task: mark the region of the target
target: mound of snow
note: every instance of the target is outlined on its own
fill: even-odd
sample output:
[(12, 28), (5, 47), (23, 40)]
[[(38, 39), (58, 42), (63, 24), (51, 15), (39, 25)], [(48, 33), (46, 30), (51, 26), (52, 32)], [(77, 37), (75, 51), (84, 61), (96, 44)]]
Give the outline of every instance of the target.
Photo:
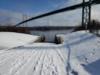
[(63, 35), (65, 34), (59, 35), (58, 35), (62, 40), (63, 38), (63, 43), (67, 45), (69, 47), (70, 53), (72, 59), (75, 58), (79, 60), (80, 62), (89, 73), (91, 73), (91, 75), (99, 75), (100, 73), (99, 68), (100, 70), (100, 38), (93, 34), (85, 31), (79, 31), (77, 32), (72, 32), (74, 33)]
[(69, 71), (69, 75), (91, 75), (81, 64), (79, 60), (75, 59), (70, 59), (70, 64), (71, 70)]
[(10, 32), (0, 32), (0, 49), (3, 49), (10, 48), (22, 45), (29, 43), (32, 43), (38, 41), (40, 38), (40, 36), (31, 35), (27, 34), (20, 33)]
[(82, 31), (76, 31), (78, 32), (74, 32), (66, 34), (60, 34), (56, 35), (56, 36), (61, 43), (67, 43), (65, 42), (70, 43), (76, 41), (82, 38), (84, 36), (85, 38), (87, 34), (87, 36), (92, 34), (88, 33), (90, 32)]

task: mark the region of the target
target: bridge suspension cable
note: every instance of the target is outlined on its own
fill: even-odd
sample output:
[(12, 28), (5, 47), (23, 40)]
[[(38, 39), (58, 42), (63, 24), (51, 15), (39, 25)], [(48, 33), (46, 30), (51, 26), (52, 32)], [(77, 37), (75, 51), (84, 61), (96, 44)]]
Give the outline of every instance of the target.
[(82, 25), (86, 24), (85, 25), (86, 29), (88, 27), (86, 26), (90, 23), (91, 19), (91, 5), (100, 4), (100, 0), (90, 0), (87, 2), (84, 0), (83, 1), (83, 2), (79, 4), (67, 7), (60, 9), (56, 10), (43, 14), (33, 17), (30, 18), (26, 20), (22, 21), (15, 25), (13, 26), (17, 27), (15, 26), (19, 26), (24, 23), (34, 20), (48, 16), (52, 15), (63, 12), (73, 10), (80, 8), (82, 8)]

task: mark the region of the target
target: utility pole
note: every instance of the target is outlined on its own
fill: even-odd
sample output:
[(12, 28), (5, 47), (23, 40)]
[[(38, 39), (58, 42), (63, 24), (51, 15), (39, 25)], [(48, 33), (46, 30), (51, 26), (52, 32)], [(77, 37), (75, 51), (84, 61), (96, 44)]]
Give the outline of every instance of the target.
[(82, 13), (82, 26), (85, 27), (86, 31), (88, 27), (89, 24), (90, 26), (91, 18), (91, 6), (92, 0), (87, 1), (89, 2), (89, 4), (85, 4), (86, 0), (83, 0)]

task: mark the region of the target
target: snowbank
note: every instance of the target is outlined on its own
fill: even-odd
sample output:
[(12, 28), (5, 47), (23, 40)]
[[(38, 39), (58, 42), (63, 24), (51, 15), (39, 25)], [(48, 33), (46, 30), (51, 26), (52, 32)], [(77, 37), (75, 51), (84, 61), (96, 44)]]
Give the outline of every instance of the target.
[(95, 35), (85, 31), (77, 31), (79, 32), (74, 32), (70, 34), (65, 34), (67, 35), (63, 34), (57, 36), (61, 39), (63, 39), (63, 42), (61, 43), (68, 45), (66, 46), (70, 49), (70, 53), (71, 59), (77, 58), (75, 59), (77, 59), (81, 62), (79, 63), (82, 64), (87, 71), (92, 75), (99, 75), (100, 73), (100, 71), (97, 70), (100, 70), (100, 38)]
[(3, 49), (10, 48), (22, 45), (35, 42), (38, 41), (42, 40), (41, 39), (41, 37), (39, 36), (26, 34), (21, 33), (9, 32), (0, 32), (0, 49)]
[(78, 32), (74, 32), (66, 34), (57, 34), (56, 37), (60, 44), (61, 43), (65, 43), (68, 42), (66, 43), (70, 42), (75, 41), (73, 40), (80, 39), (82, 36), (87, 35), (92, 35), (88, 32), (84, 31), (76, 31)]
[(95, 51), (99, 52), (100, 50), (99, 51), (100, 47), (99, 48), (100, 44), (100, 38), (93, 34), (85, 31), (76, 31), (78, 32), (74, 32), (69, 34), (64, 35), (66, 34), (56, 35), (62, 40), (63, 38), (63, 44), (67, 44), (71, 49), (71, 51), (75, 53), (75, 55), (81, 55), (84, 54), (82, 53), (87, 54), (92, 51), (93, 52), (97, 52)]

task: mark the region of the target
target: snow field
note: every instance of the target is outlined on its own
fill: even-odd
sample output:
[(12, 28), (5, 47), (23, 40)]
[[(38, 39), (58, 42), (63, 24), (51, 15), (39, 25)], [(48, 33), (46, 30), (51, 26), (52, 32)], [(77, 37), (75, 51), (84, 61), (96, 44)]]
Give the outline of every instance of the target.
[[(60, 36), (65, 39), (64, 40), (63, 44), (58, 45), (51, 43), (33, 43), (21, 46), (16, 47), (8, 50), (0, 50), (0, 75), (99, 75), (99, 71), (97, 71), (97, 74), (95, 70), (98, 67), (95, 67), (93, 69), (93, 66), (90, 64), (100, 59), (100, 54), (99, 56), (100, 50), (100, 39), (96, 36), (87, 32), (81, 31), (82, 32), (77, 32), (70, 34), (64, 35), (62, 36), (64, 37)], [(90, 69), (91, 67), (89, 66), (92, 66), (92, 71), (89, 71), (87, 68), (88, 64)], [(98, 66), (100, 65), (98, 64), (97, 64)]]
[(39, 41), (41, 41), (41, 37), (39, 36), (26, 34), (21, 33), (9, 32), (0, 32), (0, 50), (4, 49), (8, 49), (19, 46), (24, 45), (29, 43), (33, 43)]
[[(78, 66), (75, 65), (74, 63), (75, 63), (75, 60), (73, 59), (78, 59), (79, 62), (77, 62), (81, 64), (80, 65), (80, 67), (84, 66), (83, 68), (89, 72), (90, 74), (91, 75), (99, 75), (100, 73), (99, 69), (100, 71), (100, 37), (98, 37), (95, 35), (85, 31), (77, 31), (79, 32), (74, 32), (70, 34), (65, 34), (67, 35), (62, 34), (60, 35), (59, 33), (58, 37), (62, 40), (63, 38), (63, 42), (62, 43), (67, 45), (67, 46), (70, 50), (69, 49), (70, 53), (70, 59), (73, 60), (69, 63), (74, 66), (73, 68), (75, 68), (75, 66), (77, 67), (76, 71), (78, 68)], [(87, 75), (85, 74), (84, 74), (85, 72), (82, 71), (81, 73), (83, 72), (83, 75)], [(81, 70), (82, 68), (79, 68), (80, 69), (79, 73)], [(73, 62), (74, 62), (73, 64), (72, 62)], [(79, 64), (76, 64), (78, 65), (79, 65)]]
[[(51, 49), (46, 46), (40, 47), (41, 48), (37, 47), (37, 48), (33, 46), (33, 49), (31, 48), (27, 50), (28, 49), (20, 48), (21, 47), (5, 51), (1, 50), (0, 55), (0, 74), (3, 75), (66, 75), (66, 64), (67, 58), (66, 56), (67, 52), (65, 48), (61, 47), (62, 48), (58, 48), (55, 46), (51, 45)], [(27, 44), (26, 47), (32, 47), (32, 45), (28, 46)], [(33, 45), (35, 45), (34, 43)], [(45, 43), (44, 45), (46, 45)], [(49, 44), (48, 46), (50, 46)]]

